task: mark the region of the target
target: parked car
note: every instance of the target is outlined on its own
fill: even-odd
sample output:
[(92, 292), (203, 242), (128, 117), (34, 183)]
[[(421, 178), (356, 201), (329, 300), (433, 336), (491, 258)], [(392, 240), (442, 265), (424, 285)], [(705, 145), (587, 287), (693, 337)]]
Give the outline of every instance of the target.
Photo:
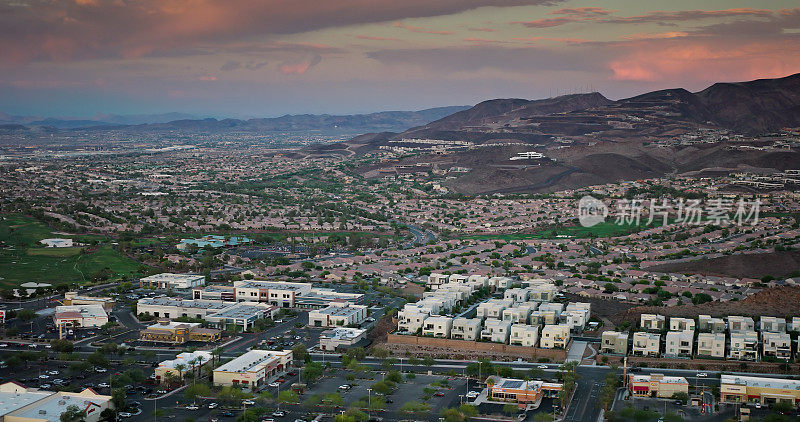
[(285, 412), (280, 410), (275, 410), (271, 415), (274, 417), (283, 417), (285, 416)]
[(445, 394), (441, 392), (438, 392), (434, 393), (434, 396), (439, 397), (444, 397), (445, 395)]
[(210, 409), (214, 409), (218, 407), (219, 406), (218, 403), (214, 402), (210, 403), (208, 405), (209, 410)]
[(281, 386), (279, 385), (281, 384), (277, 382), (273, 382), (268, 384), (269, 387), (273, 387), (273, 388)]
[(708, 374), (705, 372), (701, 372), (697, 374), (697, 377), (708, 377)]
[(255, 402), (253, 400), (245, 399), (246, 400), (242, 400), (242, 405), (247, 406), (251, 406), (255, 405)]
[(200, 409), (198, 408), (200, 407), (195, 404), (189, 404), (191, 405), (187, 405), (185, 409), (188, 410), (194, 411)]
[(119, 416), (124, 418), (128, 418), (132, 417), (132, 414), (128, 412), (121, 412), (120, 411)]

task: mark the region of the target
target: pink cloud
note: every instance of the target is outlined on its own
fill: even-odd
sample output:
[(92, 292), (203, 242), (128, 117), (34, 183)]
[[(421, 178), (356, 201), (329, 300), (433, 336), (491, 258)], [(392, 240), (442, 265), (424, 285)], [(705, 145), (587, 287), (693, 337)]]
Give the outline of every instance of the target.
[(312, 55), (296, 60), (288, 61), (281, 63), (278, 67), (279, 72), (284, 75), (302, 75), (315, 66), (321, 61), (321, 57), (318, 55)]
[(479, 27), (477, 28), (469, 28), (470, 31), (483, 32), (498, 32), (498, 30), (486, 27)]
[(365, 40), (386, 41), (400, 41), (400, 39), (396, 38), (387, 37), (375, 36), (358, 35), (354, 38)]
[(401, 28), (412, 32), (419, 33), (431, 34), (440, 35), (451, 35), (454, 33), (451, 31), (446, 31), (432, 30), (424, 29), (420, 27), (412, 26), (407, 25), (401, 22), (396, 22), (392, 25), (397, 28)]

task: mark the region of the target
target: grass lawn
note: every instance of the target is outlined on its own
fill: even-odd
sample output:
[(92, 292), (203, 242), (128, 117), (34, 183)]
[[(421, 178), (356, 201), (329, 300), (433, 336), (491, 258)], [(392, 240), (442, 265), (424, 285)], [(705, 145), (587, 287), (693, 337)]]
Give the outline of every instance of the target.
[(0, 288), (11, 288), (28, 281), (45, 282), (55, 285), (68, 283), (89, 281), (94, 273), (108, 267), (114, 274), (115, 278), (129, 277), (136, 274), (139, 264), (134, 260), (121, 255), (109, 245), (102, 245), (92, 248), (75, 247), (71, 248), (48, 248), (40, 247), (39, 240), (46, 238), (61, 237), (84, 241), (104, 239), (104, 236), (80, 235), (56, 235), (43, 223), (35, 219), (20, 215), (3, 215), (0, 221), (0, 278)]
[(655, 225), (648, 226), (643, 223), (638, 225), (630, 224), (619, 225), (612, 222), (603, 222), (591, 227), (575, 226), (544, 230), (533, 233), (474, 235), (465, 238), (484, 240), (490, 240), (494, 239), (507, 241), (529, 239), (548, 239), (561, 237), (582, 238), (586, 238), (593, 235), (600, 238), (607, 237), (615, 237), (633, 233), (654, 227)]

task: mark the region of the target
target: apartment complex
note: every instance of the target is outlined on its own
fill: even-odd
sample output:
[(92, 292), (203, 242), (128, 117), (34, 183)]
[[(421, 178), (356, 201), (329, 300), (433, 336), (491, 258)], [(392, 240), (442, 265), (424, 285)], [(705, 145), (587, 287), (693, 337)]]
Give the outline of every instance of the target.
[(450, 338), (453, 322), (453, 318), (442, 316), (430, 316), (425, 321), (423, 325), (422, 334), (424, 336), (429, 336), (439, 338)]
[(628, 350), (628, 345), (629, 335), (625, 332), (607, 331), (602, 333), (601, 340), (601, 353), (605, 354), (626, 355)]
[(640, 326), (642, 329), (654, 331), (660, 331), (664, 329), (666, 320), (664, 316), (655, 314), (640, 314)]
[(292, 363), (292, 350), (276, 351), (271, 351), (254, 349), (214, 369), (213, 374), (214, 386), (236, 386), (248, 391), (257, 391), (268, 383), (269, 378), (285, 371)]
[(481, 330), (481, 320), (477, 318), (469, 318), (459, 317), (454, 319), (452, 325), (450, 333), (451, 333), (451, 338), (460, 340), (473, 341), (477, 340)]
[(716, 332), (709, 333), (699, 333), (697, 339), (697, 356), (700, 357), (725, 358), (726, 337), (724, 333)]
[(636, 332), (633, 336), (632, 354), (635, 356), (658, 357), (660, 353), (660, 335), (652, 333), (642, 332)]
[(688, 331), (671, 331), (666, 334), (666, 338), (664, 354), (665, 357), (692, 357), (694, 342), (694, 331), (686, 330)]
[(513, 345), (518, 345), (532, 347), (536, 347), (539, 340), (539, 325), (513, 324), (510, 329), (510, 334), (509, 343)]
[(540, 340), (540, 348), (559, 348), (566, 349), (566, 347), (569, 343), (570, 339), (570, 327), (565, 324), (560, 324), (556, 325), (545, 325), (542, 329)]
[(744, 331), (740, 332), (732, 332), (730, 335), (730, 345), (728, 357), (730, 359), (755, 361), (758, 360), (758, 334), (754, 331)]
[(763, 356), (787, 361), (791, 359), (792, 341), (790, 335), (784, 332), (773, 332), (761, 331), (762, 343), (762, 354)]

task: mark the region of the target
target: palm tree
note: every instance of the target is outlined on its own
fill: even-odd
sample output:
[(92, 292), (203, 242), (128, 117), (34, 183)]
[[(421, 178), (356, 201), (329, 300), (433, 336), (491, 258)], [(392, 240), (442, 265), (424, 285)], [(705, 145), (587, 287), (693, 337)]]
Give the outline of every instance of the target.
[(183, 379), (183, 371), (186, 369), (186, 365), (181, 363), (175, 365), (175, 369), (179, 372), (179, 377), (182, 382)]

